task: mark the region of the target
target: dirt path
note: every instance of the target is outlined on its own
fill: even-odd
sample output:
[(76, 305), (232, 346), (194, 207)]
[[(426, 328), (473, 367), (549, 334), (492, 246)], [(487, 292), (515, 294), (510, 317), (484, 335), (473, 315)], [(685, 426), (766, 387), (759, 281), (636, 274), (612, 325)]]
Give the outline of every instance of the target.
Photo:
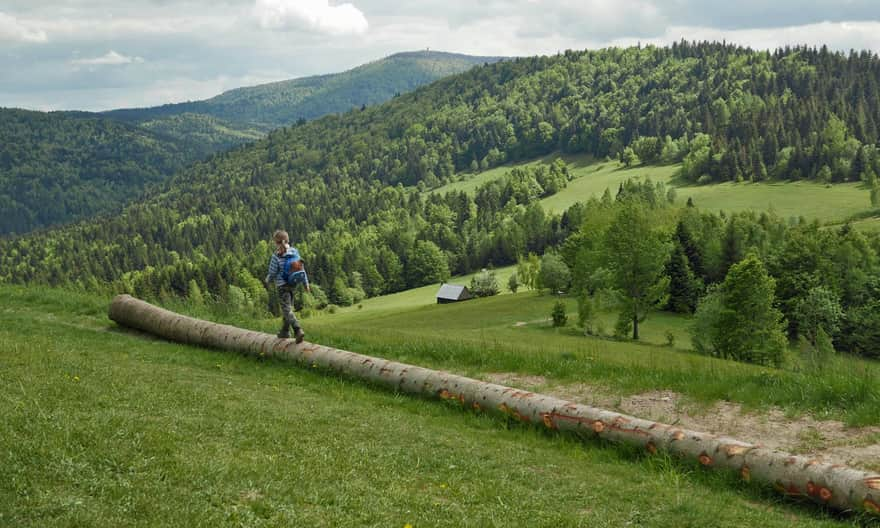
[(533, 391), (563, 399), (619, 412), (692, 430), (727, 436), (743, 441), (815, 458), (824, 462), (839, 463), (868, 470), (880, 471), (880, 427), (853, 428), (832, 420), (818, 420), (806, 415), (795, 418), (788, 418), (781, 409), (775, 408), (759, 412), (744, 412), (739, 404), (723, 401), (710, 406), (695, 404), (674, 391), (655, 391), (623, 397), (610, 395), (599, 387), (585, 384), (548, 385), (547, 380), (540, 376), (524, 376), (512, 374), (497, 373), (487, 375), (487, 381)]

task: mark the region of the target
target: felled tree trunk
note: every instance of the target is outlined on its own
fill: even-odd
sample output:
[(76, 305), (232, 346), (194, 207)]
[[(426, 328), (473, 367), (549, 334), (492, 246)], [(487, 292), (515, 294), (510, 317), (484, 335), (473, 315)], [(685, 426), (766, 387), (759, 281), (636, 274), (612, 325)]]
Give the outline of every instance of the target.
[(596, 437), (637, 446), (653, 453), (664, 450), (687, 459), (692, 459), (709, 468), (726, 468), (737, 472), (746, 480), (768, 483), (785, 495), (806, 497), (839, 510), (868, 512), (880, 516), (880, 476), (840, 465), (832, 465), (724, 437), (684, 429), (526, 391), (411, 365), (390, 361), (306, 342), (296, 345), (293, 340), (183, 316), (157, 307), (127, 295), (115, 297), (110, 307), (110, 318), (120, 324), (183, 343), (236, 351), (263, 357), (271, 356), (289, 359), (306, 366), (315, 366), (385, 386), (393, 390), (458, 402), (465, 408), (502, 414), (523, 422), (554, 430), (575, 432), (582, 438)]

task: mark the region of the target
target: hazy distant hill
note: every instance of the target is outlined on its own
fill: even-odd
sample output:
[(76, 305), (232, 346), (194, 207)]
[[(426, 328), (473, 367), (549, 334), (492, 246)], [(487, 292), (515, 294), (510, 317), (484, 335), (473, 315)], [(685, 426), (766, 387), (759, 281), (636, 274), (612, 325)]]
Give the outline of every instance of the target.
[[(308, 77), (231, 90), (207, 100), (166, 105), (148, 108), (114, 110), (103, 113), (108, 117), (162, 128), (167, 132), (191, 138), (185, 121), (203, 119), (197, 116), (209, 116), (222, 121), (217, 128), (217, 136), (228, 137), (243, 132), (247, 138), (256, 130), (264, 132), (300, 121), (380, 103), (446, 76), (465, 71), (476, 65), (497, 62), (501, 57), (482, 57), (431, 51), (400, 53), (339, 73)], [(176, 124), (163, 124), (170, 119)]]

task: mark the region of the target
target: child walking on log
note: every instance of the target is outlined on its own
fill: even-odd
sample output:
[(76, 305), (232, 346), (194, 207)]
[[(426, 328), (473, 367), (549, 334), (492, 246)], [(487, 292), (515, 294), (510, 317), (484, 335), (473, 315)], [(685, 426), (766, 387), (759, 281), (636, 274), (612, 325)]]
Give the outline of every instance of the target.
[(277, 289), (281, 304), (283, 320), (281, 329), (277, 337), (286, 339), (291, 337), (290, 329), (293, 328), (295, 343), (302, 343), (305, 334), (294, 314), (293, 303), (294, 289), (299, 282), (303, 283), (306, 291), (310, 291), (308, 279), (301, 259), (297, 249), (289, 245), (289, 237), (287, 231), (277, 230), (272, 236), (277, 248), (270, 258), (268, 272), (265, 281), (267, 288), (274, 282)]

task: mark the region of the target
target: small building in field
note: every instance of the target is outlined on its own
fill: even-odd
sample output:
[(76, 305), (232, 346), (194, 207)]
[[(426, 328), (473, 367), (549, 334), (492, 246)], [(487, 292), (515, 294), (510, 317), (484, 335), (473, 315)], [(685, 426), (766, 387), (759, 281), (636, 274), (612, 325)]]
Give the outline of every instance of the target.
[(436, 298), (438, 304), (457, 302), (473, 298), (473, 295), (469, 291), (467, 287), (453, 284), (442, 284), (437, 294)]

